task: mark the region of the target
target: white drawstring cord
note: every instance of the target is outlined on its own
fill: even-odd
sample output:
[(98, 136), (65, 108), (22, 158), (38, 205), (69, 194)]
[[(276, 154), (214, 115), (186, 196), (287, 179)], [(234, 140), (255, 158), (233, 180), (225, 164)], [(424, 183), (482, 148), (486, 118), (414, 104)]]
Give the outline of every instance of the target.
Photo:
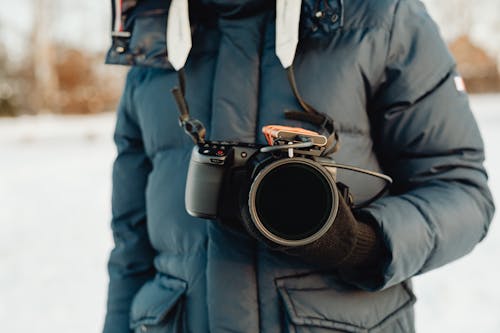
[(166, 36), (167, 44), (168, 60), (177, 71), (183, 68), (186, 62), (192, 46), (191, 33), (189, 18), (188, 0), (172, 0), (171, 3), (168, 16)]
[(300, 16), (301, 8), (301, 0), (277, 0), (276, 5), (276, 54), (284, 68), (288, 68), (292, 65), (295, 55), (298, 42)]
[[(192, 45), (190, 24), (189, 19), (188, 0), (172, 0), (169, 11), (167, 25), (167, 44), (168, 60), (177, 71), (184, 67), (188, 57)], [(301, 8), (301, 0), (277, 0), (276, 5), (276, 54), (284, 68), (290, 67), (293, 62), (298, 42), (300, 16)]]

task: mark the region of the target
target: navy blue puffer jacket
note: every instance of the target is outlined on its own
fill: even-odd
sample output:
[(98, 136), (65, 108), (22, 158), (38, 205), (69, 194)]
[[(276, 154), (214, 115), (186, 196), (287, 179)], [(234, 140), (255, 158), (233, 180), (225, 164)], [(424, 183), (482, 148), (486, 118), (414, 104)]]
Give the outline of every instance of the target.
[[(177, 84), (177, 75), (167, 60), (165, 35), (169, 0), (116, 0), (115, 31), (107, 62), (132, 66), (118, 111), (115, 139), (118, 152), (113, 171), (113, 231), (115, 242), (109, 261), (110, 279), (105, 333), (146, 332), (413, 332), (413, 305), (414, 300), (409, 279), (467, 254), (486, 234), (494, 209), (483, 164), (483, 144), (465, 93), (457, 89), (455, 64), (421, 2), (410, 0), (302, 0), (299, 44), (294, 64), (299, 89), (306, 101), (336, 120), (343, 146), (333, 157), (338, 162), (387, 173), (395, 180), (389, 194), (358, 212), (376, 221), (390, 256), (380, 272), (342, 271), (308, 265), (293, 257), (274, 252), (243, 233), (233, 231), (215, 222), (189, 217), (184, 208), (184, 190), (192, 143), (178, 125), (176, 104), (169, 91)], [(275, 0), (194, 0), (189, 2), (194, 44), (186, 65), (188, 99), (192, 114), (206, 125), (210, 139), (265, 143), (260, 127), (271, 123), (315, 129), (310, 124), (284, 119), (283, 109), (299, 109), (275, 52)], [(351, 175), (345, 174), (344, 183), (356, 182)]]

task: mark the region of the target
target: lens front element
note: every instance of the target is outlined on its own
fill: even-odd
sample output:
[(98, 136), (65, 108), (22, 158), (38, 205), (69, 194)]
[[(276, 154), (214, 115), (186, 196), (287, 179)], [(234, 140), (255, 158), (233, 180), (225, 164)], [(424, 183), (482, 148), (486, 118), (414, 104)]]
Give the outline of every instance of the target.
[(251, 217), (257, 228), (265, 237), (278, 244), (289, 246), (298, 246), (310, 243), (322, 236), (331, 226), (336, 215), (338, 199), (335, 183), (329, 172), (319, 164), (304, 158), (280, 159), (261, 170), (252, 184), (249, 195), (249, 205)]

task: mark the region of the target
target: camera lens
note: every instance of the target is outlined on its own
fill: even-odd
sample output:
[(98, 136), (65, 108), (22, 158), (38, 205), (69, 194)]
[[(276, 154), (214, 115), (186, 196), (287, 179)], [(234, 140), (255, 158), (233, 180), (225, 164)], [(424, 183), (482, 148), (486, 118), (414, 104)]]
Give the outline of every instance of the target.
[(333, 180), (325, 169), (306, 159), (294, 159), (292, 160), (280, 160), (263, 169), (257, 176), (251, 188), (249, 201), (250, 211), (256, 226), (266, 237), (277, 243), (290, 246), (307, 244), (318, 238), (329, 228), (336, 214), (336, 192)]

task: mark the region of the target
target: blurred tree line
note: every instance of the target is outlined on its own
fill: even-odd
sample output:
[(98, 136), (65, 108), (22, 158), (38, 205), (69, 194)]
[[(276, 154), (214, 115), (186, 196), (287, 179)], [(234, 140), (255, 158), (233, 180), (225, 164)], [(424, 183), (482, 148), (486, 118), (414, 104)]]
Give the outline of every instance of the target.
[(4, 46), (0, 44), (0, 116), (14, 116), (22, 114), (56, 113), (67, 114), (87, 114), (111, 110), (115, 108), (123, 84), (124, 68), (108, 67), (103, 64), (105, 54), (88, 52), (84, 50), (79, 50), (60, 44), (52, 44), (36, 49), (41, 51), (14, 64), (10, 61)]
[(10, 65), (8, 57), (0, 50), (0, 116), (14, 116), (22, 114), (56, 113), (65, 114), (88, 114), (112, 110), (116, 107), (122, 85), (124, 73), (122, 69), (115, 67), (108, 69), (103, 67), (104, 54), (93, 54), (59, 45), (53, 47), (54, 59), (50, 63), (48, 68), (38, 67), (38, 60), (25, 59), (19, 67)]
[(464, 79), (467, 89), (471, 93), (481, 93), (500, 92), (500, 64), (491, 56), (481, 48), (473, 43), (467, 35), (462, 35), (449, 44), (449, 48), (457, 62), (457, 69)]
[(500, 1), (496, 0), (423, 0), (430, 13), (440, 26), (441, 32), (449, 43), (449, 47), (457, 62), (458, 71), (464, 78), (468, 91), (472, 93), (500, 92)]

